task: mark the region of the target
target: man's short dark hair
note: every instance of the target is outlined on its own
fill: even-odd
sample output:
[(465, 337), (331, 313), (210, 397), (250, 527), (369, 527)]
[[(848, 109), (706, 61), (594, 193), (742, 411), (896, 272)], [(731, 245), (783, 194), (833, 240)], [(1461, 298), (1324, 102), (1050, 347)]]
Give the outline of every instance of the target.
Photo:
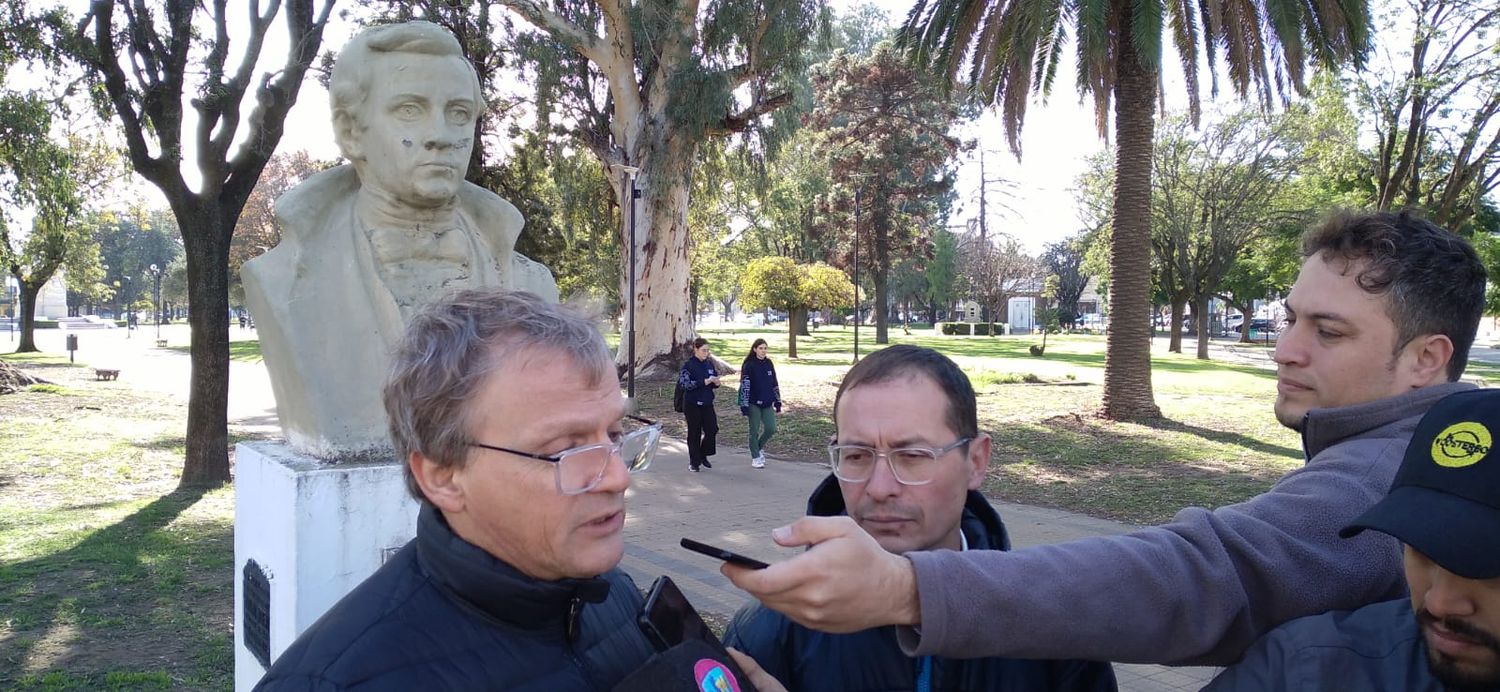
[(696, 350), (697, 349), (709, 344), (709, 341), (705, 338), (699, 337), (692, 340), (692, 348)]
[(1318, 255), (1326, 262), (1365, 263), (1355, 278), (1358, 285), (1368, 293), (1387, 296), (1386, 309), (1398, 332), (1396, 353), (1413, 339), (1423, 335), (1445, 335), (1455, 348), (1447, 369), (1448, 381), (1456, 381), (1462, 374), (1483, 313), (1486, 271), (1473, 247), (1461, 237), (1431, 223), (1410, 210), (1395, 212), (1337, 212), (1320, 226), (1309, 229), (1302, 238), (1303, 257)]
[(837, 430), (838, 405), (844, 393), (861, 385), (881, 383), (912, 375), (921, 374), (933, 380), (948, 398), (947, 423), (960, 437), (978, 437), (976, 395), (968, 378), (953, 360), (933, 349), (903, 344), (889, 347), (872, 353), (850, 369), (843, 379), (836, 396), (834, 407), (834, 423)]

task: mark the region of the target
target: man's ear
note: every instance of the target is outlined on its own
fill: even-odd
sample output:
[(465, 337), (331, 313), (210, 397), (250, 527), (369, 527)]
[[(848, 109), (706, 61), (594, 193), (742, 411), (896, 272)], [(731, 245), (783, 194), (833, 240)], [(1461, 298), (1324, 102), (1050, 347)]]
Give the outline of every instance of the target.
[(968, 444), (968, 455), (966, 461), (970, 466), (970, 472), (968, 486), (969, 490), (979, 490), (986, 476), (991, 456), (992, 438), (986, 433), (980, 433), (977, 438)]
[(1422, 387), (1448, 382), (1448, 367), (1453, 357), (1455, 349), (1451, 340), (1445, 335), (1436, 334), (1420, 336), (1414, 339), (1406, 347), (1405, 367), (1408, 371), (1414, 387)]
[(454, 513), (463, 511), (465, 504), (465, 496), (462, 485), (457, 478), (459, 468), (455, 465), (442, 465), (419, 452), (415, 451), (410, 454), (408, 462), (414, 478), (425, 497), (436, 507), (446, 513)]
[(335, 112), (332, 119), (335, 141), (343, 156), (351, 161), (364, 160), (363, 151), (360, 141), (361, 128), (355, 118), (343, 109)]

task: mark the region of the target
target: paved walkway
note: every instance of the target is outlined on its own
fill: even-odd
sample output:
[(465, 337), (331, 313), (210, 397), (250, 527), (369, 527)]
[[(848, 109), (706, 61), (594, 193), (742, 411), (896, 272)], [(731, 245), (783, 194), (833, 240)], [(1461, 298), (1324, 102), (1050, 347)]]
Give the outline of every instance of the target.
[[(747, 450), (721, 446), (712, 468), (695, 474), (688, 471), (685, 447), (681, 440), (666, 439), (651, 469), (635, 477), (627, 496), (626, 553), (622, 566), (643, 588), (662, 573), (671, 574), (698, 609), (731, 615), (750, 599), (719, 574), (717, 561), (680, 548), (678, 539), (687, 537), (722, 546), (771, 562), (792, 557), (798, 550), (778, 547), (770, 540), (770, 531), (804, 514), (806, 496), (828, 473), (825, 465), (769, 459), (767, 469), (751, 469)], [(1058, 542), (1087, 536), (1125, 533), (1137, 527), (1062, 511), (996, 501), (1016, 547)], [(1217, 669), (1116, 664), (1116, 672), (1123, 691), (1158, 692), (1201, 689)]]

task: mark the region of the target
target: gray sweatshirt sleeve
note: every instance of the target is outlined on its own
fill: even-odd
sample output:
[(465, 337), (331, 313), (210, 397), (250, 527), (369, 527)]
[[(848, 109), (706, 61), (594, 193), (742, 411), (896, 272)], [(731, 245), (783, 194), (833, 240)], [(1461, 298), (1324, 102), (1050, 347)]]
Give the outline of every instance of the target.
[(1389, 483), (1406, 440), (1385, 438), (1349, 442), (1288, 475), (1267, 492), (1248, 501), (1210, 511), (1199, 508), (1184, 509), (1168, 524), (1121, 536), (1095, 538), (1013, 551), (925, 552), (907, 554), (915, 568), (921, 612), (920, 629), (902, 628), (900, 640), (908, 654), (957, 657), (1080, 658), (1126, 662), (1219, 665), (1233, 663), (1259, 635), (1292, 618), (1333, 609), (1349, 609), (1404, 594), (1399, 546), (1393, 538), (1369, 531), (1347, 541), (1336, 532), (1386, 493)]

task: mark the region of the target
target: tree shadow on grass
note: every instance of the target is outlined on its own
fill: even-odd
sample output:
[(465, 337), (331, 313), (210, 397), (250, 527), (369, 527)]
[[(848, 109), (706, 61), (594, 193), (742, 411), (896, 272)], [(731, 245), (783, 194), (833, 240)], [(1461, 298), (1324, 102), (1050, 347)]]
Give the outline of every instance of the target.
[(228, 621), (227, 614), (203, 612), (233, 607), (225, 595), (232, 563), (232, 525), (195, 525), (167, 531), (167, 526), (201, 499), (207, 489), (179, 489), (154, 500), (118, 522), (93, 532), (72, 548), (0, 566), (0, 609), (10, 620), (10, 631), (0, 639), (0, 687), (13, 688), (27, 675), (60, 671), (102, 684), (108, 672), (170, 669), (175, 679), (214, 680), (210, 687), (227, 685), (232, 670), (201, 672), (193, 660), (205, 655), (200, 642)]
[(1295, 460), (1303, 458), (1303, 453), (1300, 449), (1269, 443), (1243, 434), (1207, 428), (1180, 421), (1163, 418), (1145, 423), (1154, 429), (1187, 433), (1208, 440), (1249, 449), (1266, 455), (1279, 456)]
[(1273, 464), (1214, 462), (1195, 447), (1149, 431), (1188, 435), (1230, 446), (1253, 441), (1258, 454), (1290, 457), (1286, 448), (1254, 441), (1237, 434), (1204, 429), (1167, 420), (1160, 425), (1130, 426), (1099, 422), (1077, 415), (1059, 415), (1039, 421), (1010, 423), (1004, 433), (996, 436), (990, 477), (985, 482), (985, 492), (1005, 500), (1064, 509), (1137, 524), (1154, 524), (1168, 521), (1179, 509), (1190, 506), (1216, 507), (1239, 502), (1265, 491), (1283, 472)]
[(185, 449), (186, 443), (185, 435), (168, 434), (158, 436), (154, 439), (133, 441), (132, 445), (141, 449), (157, 451), (173, 451)]

